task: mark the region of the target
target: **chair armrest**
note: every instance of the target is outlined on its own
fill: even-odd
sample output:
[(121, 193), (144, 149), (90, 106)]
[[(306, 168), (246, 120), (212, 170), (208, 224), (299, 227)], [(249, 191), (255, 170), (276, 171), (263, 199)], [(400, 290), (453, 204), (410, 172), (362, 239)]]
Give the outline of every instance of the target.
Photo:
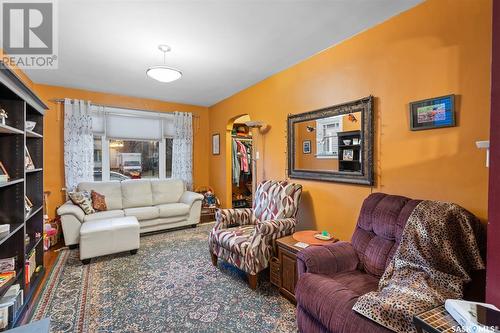
[(256, 222), (253, 216), (253, 210), (249, 208), (242, 208), (238, 209), (218, 209), (216, 212), (216, 223), (213, 230), (218, 230), (227, 228), (231, 226), (240, 226), (252, 224)]
[(76, 217), (78, 221), (83, 222), (84, 220), (85, 214), (83, 210), (78, 206), (73, 204), (71, 201), (68, 201), (65, 203), (57, 209), (57, 213), (59, 216), (70, 215)]
[(292, 234), (295, 230), (296, 222), (297, 222), (295, 218), (287, 218), (285, 219), (268, 220), (257, 223), (256, 229), (256, 233), (260, 233), (262, 236), (277, 235), (277, 238), (283, 237)]
[(310, 246), (297, 253), (297, 268), (299, 277), (304, 273), (311, 273), (329, 275), (337, 273), (356, 270), (359, 263), (359, 259), (354, 249), (350, 243), (346, 242), (338, 242), (320, 246)]
[(198, 200), (201, 201), (204, 199), (203, 195), (202, 195), (198, 193), (189, 191), (185, 191), (182, 195), (179, 201), (190, 206), (196, 201)]

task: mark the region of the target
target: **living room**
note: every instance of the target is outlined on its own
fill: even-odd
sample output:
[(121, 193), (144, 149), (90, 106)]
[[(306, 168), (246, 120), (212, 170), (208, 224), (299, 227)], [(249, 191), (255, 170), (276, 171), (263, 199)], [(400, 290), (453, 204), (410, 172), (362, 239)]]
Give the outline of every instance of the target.
[[(495, 175), (500, 165), (498, 126), (500, 5), (492, 0), (254, 1), (97, 1), (41, 1), (36, 4), (2, 0), (3, 24), (0, 82), (0, 267), (0, 326), (2, 330), (48, 332), (404, 332), (498, 331), (500, 324), (500, 243), (495, 237), (500, 227), (499, 184)], [(460, 314), (478, 312), (466, 323), (457, 319)]]

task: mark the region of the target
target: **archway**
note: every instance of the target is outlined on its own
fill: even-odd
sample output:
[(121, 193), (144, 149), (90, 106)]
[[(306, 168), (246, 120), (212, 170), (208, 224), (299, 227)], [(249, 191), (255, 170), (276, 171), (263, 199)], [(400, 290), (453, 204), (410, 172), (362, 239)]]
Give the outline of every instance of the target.
[[(226, 128), (225, 143), (226, 155), (225, 153), (226, 159), (225, 163), (226, 167), (226, 196), (225, 200), (227, 208), (232, 208), (236, 205), (233, 204), (233, 191), (239, 189), (243, 192), (245, 189), (245, 184), (239, 182), (236, 185), (233, 178), (233, 157), (233, 140), (236, 140), (247, 145), (252, 144), (251, 132), (245, 124), (247, 122), (251, 120), (250, 116), (247, 114), (241, 114), (230, 119), (229, 118)], [(235, 126), (245, 128), (246, 132), (246, 135), (239, 135), (234, 133)], [(239, 204), (235, 207), (243, 207), (243, 198), (241, 198)], [(250, 198), (253, 193), (251, 193), (251, 184), (250, 187)], [(244, 193), (237, 193), (240, 195), (244, 195)]]

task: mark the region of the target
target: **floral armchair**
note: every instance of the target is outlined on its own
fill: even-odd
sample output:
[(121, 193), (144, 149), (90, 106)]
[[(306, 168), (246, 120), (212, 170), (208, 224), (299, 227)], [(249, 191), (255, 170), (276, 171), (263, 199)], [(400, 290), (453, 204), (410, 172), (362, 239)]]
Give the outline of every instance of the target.
[(255, 194), (253, 208), (235, 209), (219, 209), (216, 214), (216, 223), (209, 236), (209, 246), (213, 264), (217, 266), (218, 257), (246, 272), (248, 276), (250, 287), (256, 290), (258, 273), (268, 267), (272, 252), (273, 241), (277, 239), (294, 233), (296, 224), (296, 215), (303, 186), (285, 181), (265, 181), (260, 183)]

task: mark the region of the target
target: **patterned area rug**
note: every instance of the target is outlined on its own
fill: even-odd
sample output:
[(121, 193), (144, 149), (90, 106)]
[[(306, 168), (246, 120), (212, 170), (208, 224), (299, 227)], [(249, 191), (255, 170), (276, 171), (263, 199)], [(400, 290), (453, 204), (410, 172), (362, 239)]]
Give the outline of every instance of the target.
[(52, 332), (296, 332), (295, 309), (268, 281), (261, 281), (258, 289), (254, 291), (248, 288), (243, 272), (219, 261), (219, 268), (212, 266), (208, 250), (208, 234), (212, 224), (188, 229), (141, 237), (141, 247), (137, 255), (119, 254), (93, 259), (90, 265), (85, 266), (80, 263), (78, 250), (65, 250), (61, 252), (33, 311), (31, 321), (50, 316)]

